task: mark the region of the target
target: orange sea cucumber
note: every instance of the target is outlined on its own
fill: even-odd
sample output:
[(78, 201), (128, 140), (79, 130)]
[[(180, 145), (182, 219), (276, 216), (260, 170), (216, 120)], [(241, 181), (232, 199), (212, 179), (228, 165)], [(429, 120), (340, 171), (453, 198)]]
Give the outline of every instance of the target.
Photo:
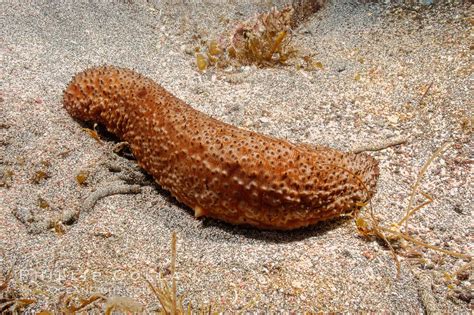
[(377, 161), (368, 155), (341, 152), (327, 147), (312, 147), (292, 143), (235, 127), (212, 118), (194, 109), (153, 81), (131, 70), (109, 66), (90, 69), (76, 75), (69, 84), (64, 93), (64, 106), (75, 119), (103, 124), (108, 130), (129, 143), (132, 151), (140, 166), (152, 175), (158, 183), (176, 198), (193, 209), (196, 217), (212, 217), (234, 224), (243, 224), (265, 229), (289, 230), (306, 226), (350, 212), (369, 200), (374, 194), (379, 173)]

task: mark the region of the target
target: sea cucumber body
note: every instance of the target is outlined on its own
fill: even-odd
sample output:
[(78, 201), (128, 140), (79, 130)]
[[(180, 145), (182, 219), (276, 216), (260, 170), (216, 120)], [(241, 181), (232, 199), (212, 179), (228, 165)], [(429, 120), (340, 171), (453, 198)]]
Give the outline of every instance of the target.
[(350, 212), (371, 198), (374, 193), (378, 176), (378, 163), (368, 155), (347, 153), (324, 147), (310, 147), (292, 143), (235, 127), (212, 118), (196, 110), (171, 94), (153, 81), (131, 70), (107, 66), (87, 70), (74, 76), (64, 93), (64, 106), (75, 119), (103, 124), (108, 130), (129, 143), (132, 151), (140, 166), (152, 175), (159, 184), (176, 198), (193, 209), (197, 217), (212, 217), (234, 224), (252, 225), (258, 228), (288, 230), (306, 226)]

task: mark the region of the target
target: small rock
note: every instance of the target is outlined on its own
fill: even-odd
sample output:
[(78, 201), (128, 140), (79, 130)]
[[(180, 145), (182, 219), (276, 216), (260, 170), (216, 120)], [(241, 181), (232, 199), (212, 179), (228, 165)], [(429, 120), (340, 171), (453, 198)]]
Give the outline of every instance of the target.
[(467, 303), (470, 303), (472, 299), (472, 294), (469, 292), (457, 292), (456, 295), (457, 298)]
[(195, 86), (197, 87), (191, 88), (191, 89), (193, 93), (198, 95), (200, 94), (204, 94), (206, 91), (206, 89), (200, 86)]
[(23, 208), (17, 208), (12, 211), (15, 217), (22, 222), (26, 224), (26, 223), (30, 223), (34, 221), (34, 217), (32, 212), (30, 209), (21, 207)]
[(301, 281), (295, 280), (291, 282), (293, 283), (292, 284), (293, 288), (298, 289), (302, 289), (303, 287), (303, 283), (302, 285)]
[(238, 105), (234, 105), (232, 106), (228, 109), (227, 113), (231, 113), (240, 111), (240, 106)]
[(260, 283), (262, 285), (266, 285), (268, 282), (266, 278), (262, 275), (258, 275), (257, 278), (258, 283)]
[(181, 47), (181, 51), (189, 55), (193, 55), (194, 53), (193, 49), (190, 47), (184, 44)]
[(465, 272), (461, 272), (456, 275), (457, 279), (463, 281), (468, 280), (470, 275), (468, 271), (463, 271)]
[(342, 251), (342, 254), (346, 257), (351, 258), (352, 256), (351, 252), (348, 250), (346, 249)]
[(387, 120), (390, 122), (395, 124), (398, 123), (399, 119), (398, 116), (395, 115), (391, 115), (387, 117)]
[(450, 191), (450, 195), (452, 196), (456, 196), (460, 193), (459, 192), (457, 188), (452, 188)]
[(310, 30), (304, 27), (300, 30), (300, 34), (310, 34), (311, 36), (312, 32)]
[(368, 250), (365, 251), (361, 254), (370, 261), (371, 260), (375, 257), (375, 255), (372, 251)]
[(462, 208), (461, 205), (457, 204), (455, 206), (454, 204), (453, 210), (457, 213), (463, 215), (464, 213)]
[(434, 264), (432, 262), (428, 262), (422, 266), (424, 267), (422, 268), (430, 270), (434, 269)]

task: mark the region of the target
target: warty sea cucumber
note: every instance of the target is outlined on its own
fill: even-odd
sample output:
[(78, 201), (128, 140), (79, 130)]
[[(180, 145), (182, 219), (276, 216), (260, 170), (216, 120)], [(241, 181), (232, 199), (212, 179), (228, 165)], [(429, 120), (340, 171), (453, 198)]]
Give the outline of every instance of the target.
[(66, 110), (76, 119), (103, 124), (109, 131), (128, 143), (140, 166), (153, 176), (159, 185), (171, 192), (174, 197), (193, 209), (196, 217), (212, 217), (229, 223), (249, 225), (264, 229), (288, 230), (307, 226), (325, 220), (349, 213), (368, 201), (374, 194), (379, 173), (377, 161), (368, 155), (341, 152), (327, 147), (312, 147), (292, 143), (233, 126), (212, 118), (194, 109), (151, 80), (131, 70), (109, 66), (87, 69), (73, 78), (64, 92), (63, 101)]

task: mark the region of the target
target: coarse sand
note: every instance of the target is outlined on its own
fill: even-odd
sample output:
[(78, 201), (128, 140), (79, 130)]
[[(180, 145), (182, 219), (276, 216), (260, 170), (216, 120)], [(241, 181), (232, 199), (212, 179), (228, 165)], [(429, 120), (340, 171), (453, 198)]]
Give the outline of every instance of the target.
[[(96, 292), (109, 296), (126, 296), (138, 301), (150, 312), (160, 305), (142, 277), (152, 280), (161, 273), (169, 281), (171, 233), (177, 232), (177, 263), (178, 293), (195, 306), (211, 304), (215, 311), (364, 311), (419, 312), (434, 310), (459, 313), (472, 313), (472, 269), (464, 268), (469, 261), (403, 242), (399, 246), (401, 267), (399, 277), (391, 251), (381, 242), (366, 240), (359, 235), (353, 219), (343, 219), (292, 232), (272, 232), (236, 227), (212, 220), (195, 220), (191, 210), (180, 204), (136, 168), (134, 161), (112, 153), (117, 141), (103, 136), (99, 143), (62, 108), (62, 91), (74, 74), (94, 65), (111, 64), (135, 69), (159, 83), (197, 109), (225, 122), (292, 141), (326, 145), (345, 151), (405, 136), (407, 143), (371, 153), (380, 163), (381, 175), (372, 206), (381, 224), (387, 226), (402, 219), (420, 168), (437, 149), (448, 142), (446, 150), (431, 163), (419, 187), (434, 200), (410, 218), (409, 231), (414, 238), (451, 251), (473, 254), (473, 89), (473, 6), (468, 2), (406, 7), (364, 1), (342, 0), (330, 2), (293, 32), (292, 44), (303, 54), (311, 54), (323, 67), (310, 71), (291, 65), (266, 68), (246, 66), (200, 73), (195, 65), (194, 48), (234, 27), (235, 23), (270, 9), (273, 4), (281, 7), (284, 1), (187, 1), (165, 4), (160, 1), (94, 1), (87, 3), (71, 1), (1, 1), (0, 6), (0, 258), (0, 284), (13, 266), (13, 274), (8, 290), (17, 297), (37, 299), (28, 310), (55, 309), (61, 295), (73, 293), (85, 298)], [(129, 180), (143, 182), (141, 193), (107, 196), (70, 224), (48, 226), (61, 214), (77, 211), (92, 191)], [(76, 178), (81, 171), (86, 175), (86, 185), (79, 185)], [(419, 193), (414, 204), (419, 205), (426, 199)], [(427, 295), (436, 304), (427, 306)]]

